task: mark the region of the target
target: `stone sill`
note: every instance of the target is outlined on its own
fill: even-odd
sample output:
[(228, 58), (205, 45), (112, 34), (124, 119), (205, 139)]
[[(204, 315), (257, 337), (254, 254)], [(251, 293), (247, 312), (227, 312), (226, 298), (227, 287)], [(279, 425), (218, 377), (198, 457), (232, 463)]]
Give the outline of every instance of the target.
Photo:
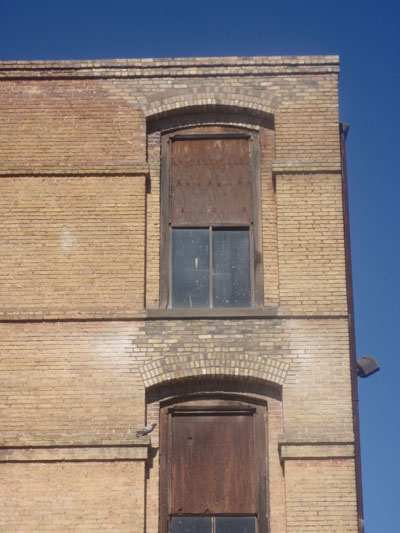
[(208, 318), (271, 318), (278, 317), (278, 307), (261, 307), (231, 308), (214, 308), (210, 309), (198, 308), (151, 309), (147, 309), (146, 317), (152, 319), (179, 319)]

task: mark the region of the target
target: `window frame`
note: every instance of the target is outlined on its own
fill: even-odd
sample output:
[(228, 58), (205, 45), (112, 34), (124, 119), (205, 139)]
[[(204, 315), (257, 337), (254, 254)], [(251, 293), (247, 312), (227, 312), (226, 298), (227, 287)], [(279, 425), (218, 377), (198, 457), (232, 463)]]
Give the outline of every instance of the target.
[[(246, 398), (230, 395), (215, 395), (205, 394), (196, 396), (170, 400), (160, 405), (160, 498), (159, 533), (170, 533), (171, 481), (172, 414), (177, 411), (189, 413), (203, 412), (207, 413), (239, 415), (251, 413), (254, 418), (254, 473), (256, 517), (256, 533), (268, 533), (269, 529), (268, 514), (268, 499), (267, 482), (268, 478), (267, 443), (267, 404), (252, 398)], [(228, 516), (246, 516), (232, 513)]]
[[(189, 132), (184, 129), (178, 129), (161, 135), (161, 182), (160, 186), (161, 210), (160, 257), (160, 308), (187, 309), (185, 308), (172, 308), (172, 244), (170, 217), (170, 159), (171, 143), (179, 137), (179, 140), (246, 138), (250, 144), (250, 169), (252, 212), (252, 221), (249, 225), (250, 249), (250, 277), (251, 297), (250, 306), (242, 307), (200, 307), (196, 309), (206, 312), (218, 309), (233, 309), (231, 310), (261, 308), (263, 304), (263, 282), (261, 212), (260, 156), (259, 139), (257, 132), (243, 128), (235, 128), (231, 126), (218, 127), (218, 132), (213, 131), (214, 125), (192, 128)], [(245, 224), (220, 223), (209, 226), (226, 228), (245, 227)], [(174, 227), (189, 227), (188, 225), (174, 225)], [(205, 227), (200, 225), (191, 227)]]
[[(192, 308), (201, 309), (215, 309), (230, 308), (230, 306), (214, 305), (217, 295), (214, 291), (214, 275), (216, 271), (214, 264), (214, 260), (217, 255), (214, 244), (214, 234), (219, 230), (246, 230), (249, 248), (249, 262), (248, 262), (250, 278), (248, 281), (250, 282), (249, 291), (250, 301), (248, 305), (241, 305), (231, 306), (231, 308), (238, 309), (247, 309), (252, 307), (252, 293), (253, 279), (252, 272), (253, 260), (252, 262), (253, 252), (252, 237), (253, 229), (252, 225), (243, 225), (242, 223), (232, 224), (215, 223), (208, 226), (191, 226), (174, 224), (169, 226), (169, 240), (170, 251), (169, 274), (170, 302), (170, 307), (174, 309), (188, 309)], [(208, 234), (208, 261), (209, 271), (208, 294), (210, 305), (201, 307), (202, 306), (189, 307), (191, 306), (174, 306), (173, 301), (174, 297), (173, 288), (173, 234), (175, 229), (190, 230), (205, 230)]]

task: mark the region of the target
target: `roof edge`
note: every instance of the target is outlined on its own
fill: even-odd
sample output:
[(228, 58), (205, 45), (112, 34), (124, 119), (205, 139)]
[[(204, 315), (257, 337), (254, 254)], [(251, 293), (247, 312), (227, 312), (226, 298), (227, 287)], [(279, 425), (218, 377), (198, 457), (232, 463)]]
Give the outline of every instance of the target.
[(240, 57), (236, 56), (204, 57), (156, 58), (128, 59), (65, 60), (35, 60), (31, 61), (19, 60), (0, 61), (0, 70), (39, 70), (70, 69), (75, 70), (88, 69), (92, 70), (99, 69), (141, 69), (168, 68), (209, 67), (228, 66), (237, 67), (241, 66), (250, 67), (297, 67), (325, 65), (335, 66), (339, 64), (339, 55), (303, 55), (301, 56), (264, 56)]

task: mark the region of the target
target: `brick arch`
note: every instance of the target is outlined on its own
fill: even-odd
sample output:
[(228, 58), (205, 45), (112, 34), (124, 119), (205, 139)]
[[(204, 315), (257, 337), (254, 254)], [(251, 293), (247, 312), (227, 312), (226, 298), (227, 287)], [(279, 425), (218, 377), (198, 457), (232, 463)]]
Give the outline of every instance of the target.
[(265, 118), (272, 119), (278, 107), (279, 102), (277, 97), (265, 90), (257, 90), (235, 89), (220, 87), (210, 87), (194, 88), (170, 92), (168, 94), (162, 93), (157, 96), (153, 95), (147, 99), (143, 106), (143, 110), (145, 115), (148, 120), (159, 118), (171, 114), (188, 110), (216, 110), (222, 108), (227, 108), (246, 111), (250, 114), (261, 116)]
[(265, 356), (229, 354), (197, 354), (190, 353), (159, 358), (152, 361), (140, 368), (141, 375), (146, 389), (159, 385), (179, 380), (196, 377), (207, 378), (228, 377), (243, 378), (247, 380), (255, 380), (279, 386), (283, 386), (289, 367), (287, 363)]

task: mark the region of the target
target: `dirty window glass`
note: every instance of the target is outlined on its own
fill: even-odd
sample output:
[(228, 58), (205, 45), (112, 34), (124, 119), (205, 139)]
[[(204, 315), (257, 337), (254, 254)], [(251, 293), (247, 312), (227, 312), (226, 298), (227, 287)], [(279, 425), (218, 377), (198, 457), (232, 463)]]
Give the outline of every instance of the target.
[(207, 228), (172, 228), (172, 307), (178, 308), (239, 307), (247, 307), (251, 304), (250, 232), (248, 227), (242, 228), (211, 227)]
[(203, 517), (196, 516), (186, 517), (175, 517), (177, 516), (171, 518), (171, 524), (170, 533), (256, 533), (256, 518), (254, 517), (243, 516)]
[(191, 307), (195, 308), (200, 307), (210, 307), (210, 302), (209, 235), (209, 228), (198, 228), (194, 229), (186, 228), (173, 228), (172, 233), (172, 306), (182, 308)]
[(171, 526), (170, 533), (212, 533), (212, 521), (211, 517), (172, 517), (171, 522)]
[(212, 234), (213, 276), (213, 303), (214, 307), (243, 307), (250, 306), (251, 302), (250, 275), (250, 251), (249, 232), (248, 228), (214, 228)]
[(216, 517), (215, 522), (215, 533), (256, 533), (256, 521), (255, 517)]

